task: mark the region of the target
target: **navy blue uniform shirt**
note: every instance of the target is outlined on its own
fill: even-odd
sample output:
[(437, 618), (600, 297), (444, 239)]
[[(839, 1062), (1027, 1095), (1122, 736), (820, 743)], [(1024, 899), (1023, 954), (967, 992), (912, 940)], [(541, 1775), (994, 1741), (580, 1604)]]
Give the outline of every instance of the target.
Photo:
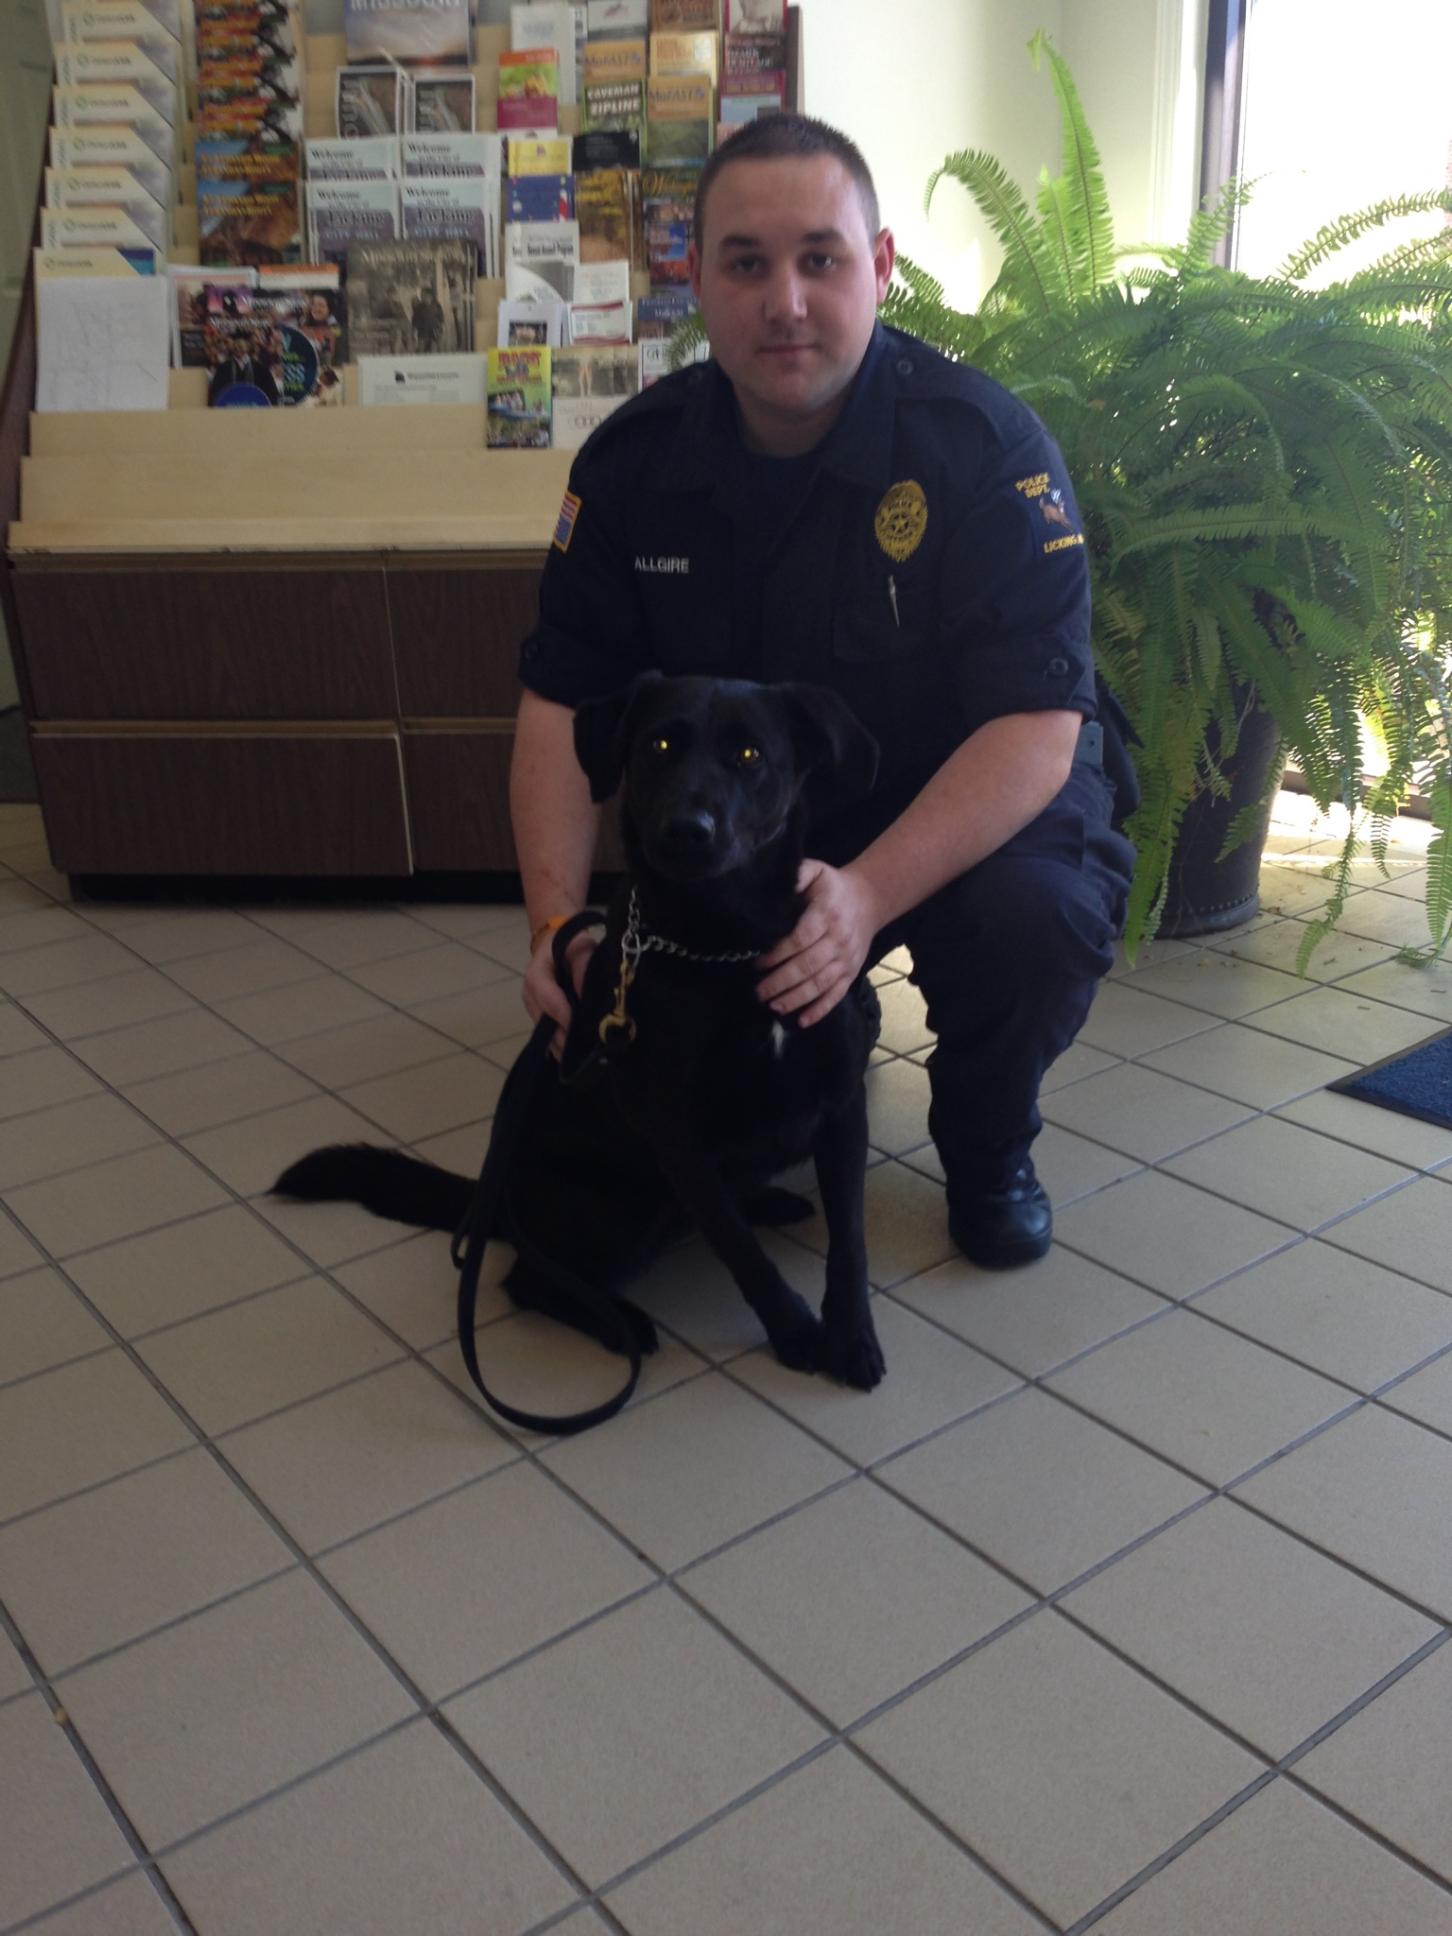
[(990, 378), (879, 322), (841, 415), (824, 441), (804, 459), (755, 458), (743, 444), (730, 384), (713, 362), (666, 377), (612, 414), (579, 453), (541, 583), (539, 623), (521, 647), (520, 679), (538, 695), (571, 706), (622, 685), (643, 669), (824, 683), (841, 693), (882, 746), (879, 794), (907, 799), (974, 729), (996, 716), (1050, 708), (1096, 716), (1088, 576), (1080, 519), (1059, 451), (1033, 412)]

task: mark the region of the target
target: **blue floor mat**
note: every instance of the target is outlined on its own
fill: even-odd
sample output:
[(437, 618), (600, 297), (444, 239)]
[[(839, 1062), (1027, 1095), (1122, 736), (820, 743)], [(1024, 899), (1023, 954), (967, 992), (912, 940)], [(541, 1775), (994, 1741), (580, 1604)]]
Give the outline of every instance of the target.
[(1343, 1077), (1327, 1085), (1331, 1091), (1347, 1095), (1447, 1128), (1452, 1128), (1452, 1028), (1408, 1050), (1387, 1058), (1349, 1077)]

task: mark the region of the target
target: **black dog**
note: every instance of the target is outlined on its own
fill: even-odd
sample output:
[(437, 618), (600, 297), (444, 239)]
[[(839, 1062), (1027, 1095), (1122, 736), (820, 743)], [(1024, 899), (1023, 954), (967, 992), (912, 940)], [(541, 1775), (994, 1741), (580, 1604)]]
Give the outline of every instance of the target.
[[(876, 774), (876, 745), (835, 694), (815, 687), (651, 675), (576, 712), (575, 749), (598, 802), (625, 786), (622, 825), (630, 873), (610, 909), (604, 940), (591, 956), (562, 1061), (532, 1096), (510, 1177), (506, 1222), (498, 1230), (614, 1295), (680, 1228), (683, 1209), (727, 1265), (783, 1363), (870, 1390), (885, 1370), (868, 1305), (863, 1203), (867, 1129), (863, 1080), (879, 1017), (874, 992), (865, 980), (809, 1030), (779, 1021), (755, 994), (756, 959), (793, 928), (804, 906), (795, 884), (811, 811), (826, 800), (866, 792)], [(471, 1182), (401, 1154), (358, 1146), (322, 1149), (289, 1168), (273, 1187), (280, 1195), (360, 1201), (378, 1214), (453, 1230), (470, 1204)], [(762, 1249), (750, 1226), (806, 1213), (804, 1201), (767, 1187), (770, 1177), (812, 1155), (830, 1239), (820, 1322)], [(515, 1304), (594, 1330), (549, 1278), (520, 1257), (504, 1281)], [(649, 1317), (619, 1300), (644, 1351), (657, 1343)]]

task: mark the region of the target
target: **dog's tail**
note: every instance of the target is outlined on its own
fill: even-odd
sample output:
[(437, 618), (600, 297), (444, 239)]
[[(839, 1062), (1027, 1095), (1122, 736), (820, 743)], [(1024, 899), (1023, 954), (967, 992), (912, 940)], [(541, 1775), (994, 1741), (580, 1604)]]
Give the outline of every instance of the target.
[(462, 1221), (473, 1195), (474, 1184), (468, 1179), (397, 1151), (360, 1144), (326, 1146), (305, 1156), (285, 1170), (272, 1187), (272, 1193), (305, 1201), (356, 1201), (377, 1216), (434, 1229), (454, 1231)]

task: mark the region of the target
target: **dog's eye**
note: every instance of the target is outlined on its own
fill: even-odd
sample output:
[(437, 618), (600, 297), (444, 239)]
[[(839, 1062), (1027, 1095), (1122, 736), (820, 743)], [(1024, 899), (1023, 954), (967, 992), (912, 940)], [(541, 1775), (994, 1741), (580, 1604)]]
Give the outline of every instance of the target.
[(650, 751), (655, 754), (662, 755), (670, 751), (671, 743), (669, 739), (664, 736), (656, 736), (650, 742)]
[(741, 764), (748, 766), (759, 763), (762, 757), (760, 749), (753, 745), (748, 744), (741, 747), (738, 752), (738, 758)]

